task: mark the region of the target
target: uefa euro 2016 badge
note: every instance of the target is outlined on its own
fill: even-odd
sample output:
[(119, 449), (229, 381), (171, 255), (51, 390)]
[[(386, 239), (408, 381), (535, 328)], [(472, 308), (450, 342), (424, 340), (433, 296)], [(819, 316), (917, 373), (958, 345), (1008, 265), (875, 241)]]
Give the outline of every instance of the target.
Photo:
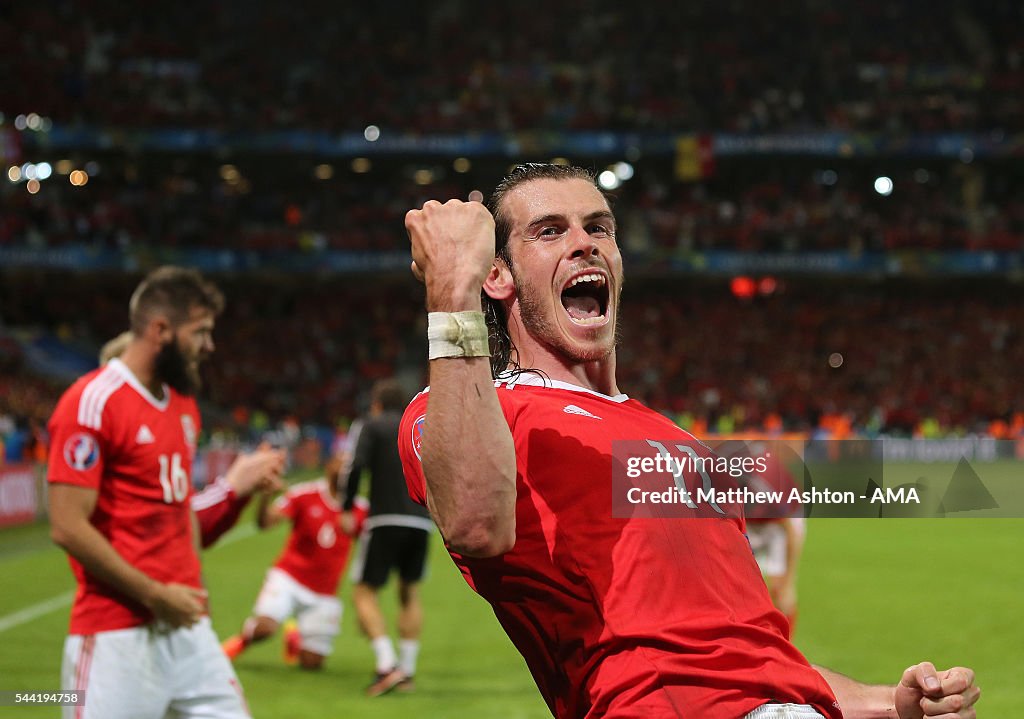
[(195, 424), (192, 415), (185, 414), (181, 416), (181, 422), (183, 431), (191, 456), (194, 457), (197, 447), (197, 434)]
[(425, 423), (426, 416), (423, 414), (416, 419), (412, 426), (411, 435), (412, 445), (417, 458), (422, 461), (421, 454), (420, 455), (423, 438), (423, 430)]
[(73, 435), (66, 441), (63, 452), (66, 463), (71, 468), (78, 471), (87, 471), (95, 467), (100, 458), (100, 451), (98, 443), (91, 434), (79, 432)]

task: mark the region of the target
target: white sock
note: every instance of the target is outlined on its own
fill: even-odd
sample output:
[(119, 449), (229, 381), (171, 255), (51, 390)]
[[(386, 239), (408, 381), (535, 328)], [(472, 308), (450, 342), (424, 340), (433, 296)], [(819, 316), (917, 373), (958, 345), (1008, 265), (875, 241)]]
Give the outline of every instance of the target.
[(407, 639), (402, 639), (399, 644), (401, 656), (399, 666), (406, 675), (411, 677), (415, 675), (417, 659), (420, 646), (419, 640)]
[(376, 656), (376, 671), (379, 673), (389, 672), (397, 666), (397, 659), (395, 649), (390, 637), (385, 634), (372, 640), (371, 644)]

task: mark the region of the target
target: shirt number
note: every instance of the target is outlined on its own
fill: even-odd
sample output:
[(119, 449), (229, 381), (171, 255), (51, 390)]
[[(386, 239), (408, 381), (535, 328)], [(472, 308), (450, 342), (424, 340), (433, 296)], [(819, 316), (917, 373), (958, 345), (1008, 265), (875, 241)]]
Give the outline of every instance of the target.
[(188, 473), (182, 465), (181, 456), (178, 452), (170, 456), (162, 455), (158, 457), (160, 468), (159, 480), (163, 491), (163, 500), (169, 504), (183, 501), (187, 495), (189, 486), (189, 478)]

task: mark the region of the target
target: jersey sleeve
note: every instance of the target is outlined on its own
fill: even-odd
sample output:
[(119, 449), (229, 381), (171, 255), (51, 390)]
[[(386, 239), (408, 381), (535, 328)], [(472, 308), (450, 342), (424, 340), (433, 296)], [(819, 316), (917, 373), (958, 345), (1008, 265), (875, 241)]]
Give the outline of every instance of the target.
[(191, 497), (191, 506), (196, 515), (200, 529), (202, 547), (206, 548), (210, 546), (235, 525), (242, 511), (247, 504), (252, 495), (239, 498), (225, 479), (221, 477)]
[(104, 433), (110, 431), (101, 421), (80, 421), (82, 415), (79, 411), (81, 388), (73, 388), (61, 398), (48, 424), (50, 444), (47, 478), (48, 483), (70, 484), (98, 490), (103, 473), (105, 457), (110, 445)]
[(426, 416), (427, 394), (425, 390), (415, 397), (405, 410), (400, 424), (398, 436), (398, 446), (409, 495), (417, 503), (426, 506), (425, 480), (420, 457), (424, 427)]

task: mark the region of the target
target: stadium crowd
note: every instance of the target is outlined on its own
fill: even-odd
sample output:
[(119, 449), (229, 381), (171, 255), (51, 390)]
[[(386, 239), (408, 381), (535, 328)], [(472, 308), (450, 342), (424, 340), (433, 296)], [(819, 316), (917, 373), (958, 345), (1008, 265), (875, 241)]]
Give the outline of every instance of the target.
[[(903, 135), (939, 131), (985, 132), (1005, 138), (1024, 129), (1024, 52), (1018, 3), (830, 3), (790, 0), (761, 11), (743, 3), (623, 6), (608, 0), (578, 0), (546, 6), (544, 24), (523, 4), (472, 6), (464, 0), (420, 4), (396, 13), (386, 6), (309, 3), (262, 7), (226, 0), (197, 9), (187, 4), (129, 13), (109, 0), (14, 5), (0, 12), (0, 42), (14, 62), (0, 63), (2, 123), (31, 111), (65, 127), (356, 131), (376, 123), (384, 132), (439, 133), (599, 130), (694, 132), (775, 132), (832, 129)], [(835, 296), (832, 287), (790, 285), (789, 290), (741, 304), (711, 280), (683, 293), (674, 287), (627, 287), (628, 334), (621, 357), (623, 388), (685, 424), (722, 431), (752, 427), (810, 430), (839, 422), (863, 432), (1021, 434), (1020, 398), (1005, 380), (1022, 357), (1019, 313), (991, 291), (962, 290), (955, 300), (931, 285), (890, 292), (854, 283)], [(302, 155), (169, 154), (113, 151), (24, 158), (53, 161), (55, 175), (30, 194), (23, 178), (0, 184), (0, 249), (121, 248), (139, 267), (174, 258), (175, 250), (283, 251), (314, 257), (325, 250), (407, 251), (402, 215), (428, 198), (462, 197), (503, 173), (506, 158), (475, 158), (459, 170), (438, 158), (364, 159), (361, 166)], [(618, 188), (622, 249), (634, 269), (708, 250), (763, 252), (951, 250), (1020, 251), (1024, 246), (1024, 193), (1015, 163), (965, 157), (952, 161), (910, 156), (884, 159), (716, 158), (703, 177), (679, 182), (670, 156), (638, 158), (634, 176)], [(229, 279), (229, 308), (217, 336), (228, 349), (210, 364), (205, 394), (220, 427), (242, 432), (300, 421), (331, 425), (356, 414), (371, 380), (395, 373), (418, 385), (425, 345), (418, 288), (345, 275), (311, 281), (255, 276)], [(89, 354), (123, 329), (127, 276), (104, 277), (105, 293), (94, 292), (94, 280), (29, 271), (6, 271), (0, 290), (0, 424), (9, 445), (33, 453), (61, 382), (39, 376), (3, 327), (41, 327)], [(58, 161), (91, 167), (87, 185), (70, 186)], [(882, 173), (893, 179), (888, 196), (872, 188)]]
[[(1024, 437), (1024, 395), (1011, 379), (1024, 359), (1024, 298), (1015, 284), (980, 289), (976, 283), (852, 284), (842, 286), (780, 280), (772, 295), (737, 300), (723, 282), (634, 279), (625, 290), (619, 381), (624, 391), (697, 432), (769, 431), (836, 432), (866, 436), (938, 436), (977, 433), (1003, 438)], [(299, 437), (302, 425), (343, 426), (365, 406), (372, 380), (397, 374), (411, 388), (422, 386), (426, 336), (420, 287), (410, 282), (376, 282), (345, 277), (296, 280), (234, 277), (221, 282), (231, 300), (216, 333), (218, 351), (209, 364), (205, 392), (209, 430), (242, 437), (276, 428)], [(132, 278), (106, 280), (105, 293), (95, 293), (94, 277), (11, 276), (0, 291), (6, 325), (46, 327), (73, 346), (95, 347), (124, 328), (122, 306)], [(0, 388), (0, 427), (21, 429), (23, 451), (31, 453), (63, 384), (37, 377), (15, 343), (5, 343)]]
[(6, 112), (35, 112), (59, 122), (121, 127), (201, 126), (239, 130), (291, 128), (360, 131), (371, 122), (389, 130), (439, 133), (489, 130), (578, 129), (779, 131), (827, 127), (865, 131), (1020, 130), (1024, 113), (1024, 47), (1020, 4), (1004, 0), (982, 3), (869, 2), (850, 5), (812, 0), (790, 0), (759, 9), (739, 2), (697, 3), (684, 7), (665, 2), (625, 5), (609, 0), (582, 0), (546, 5), (542, 24), (530, 4), (471, 4), (463, 0), (415, 4), (396, 14), (388, 5), (312, 2), (261, 6), (259, 13), (240, 0), (224, 0), (197, 8), (186, 4), (125, 14), (117, 2), (17, 4), (0, 13), (0, 43), (15, 62), (0, 65)]
[[(950, 250), (1020, 251), (1024, 246), (1024, 187), (1019, 172), (1004, 164), (931, 164), (929, 169), (902, 160), (891, 167), (892, 193), (882, 196), (872, 186), (882, 164), (749, 160), (720, 163), (717, 173), (698, 182), (677, 182), (669, 168), (653, 163), (636, 163), (634, 177), (615, 191), (626, 211), (622, 236), (623, 251), (636, 260), (681, 256), (694, 251), (724, 250), (764, 252)], [(406, 252), (407, 240), (401, 224), (405, 211), (432, 197), (465, 197), (480, 175), (434, 172), (430, 184), (419, 185), (400, 167), (387, 167), (363, 176), (339, 166), (330, 180), (316, 180), (312, 163), (299, 159), (248, 158), (223, 167), (209, 161), (141, 162), (111, 157), (84, 188), (50, 179), (36, 195), (8, 183), (1, 191), (7, 211), (0, 215), (0, 247), (60, 248), (73, 243), (137, 252), (199, 248), (245, 251), (288, 250), (311, 254), (329, 250)]]

